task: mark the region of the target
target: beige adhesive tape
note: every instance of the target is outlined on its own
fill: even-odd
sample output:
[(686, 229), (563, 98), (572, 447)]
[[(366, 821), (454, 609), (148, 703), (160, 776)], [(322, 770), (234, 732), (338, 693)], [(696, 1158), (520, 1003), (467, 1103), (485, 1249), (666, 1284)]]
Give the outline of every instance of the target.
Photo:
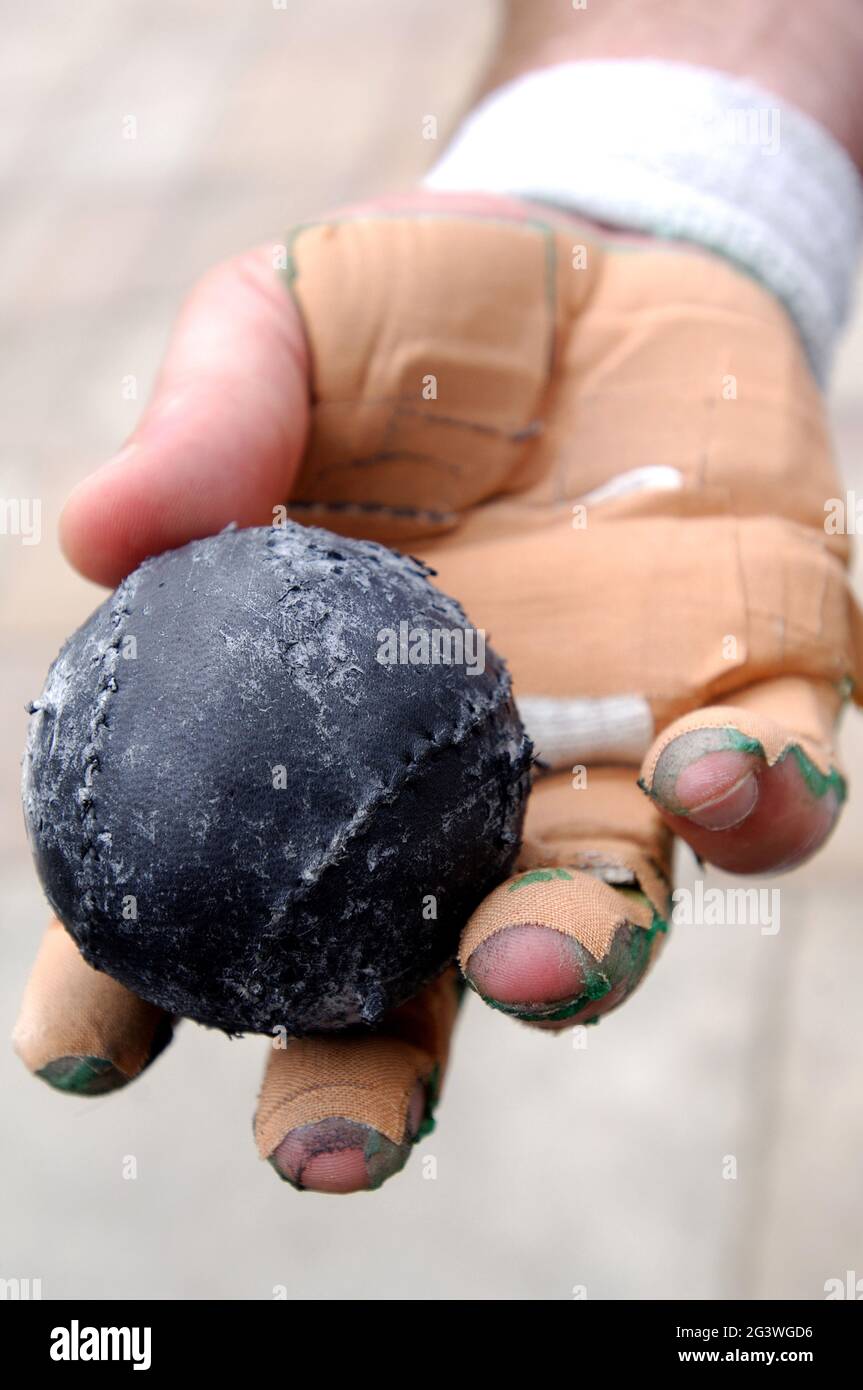
[[(595, 873), (613, 884), (633, 875), (659, 915), (664, 916), (667, 907), (671, 835), (655, 808), (637, 787), (632, 770), (614, 767), (577, 769), (574, 777), (559, 774), (543, 776), (536, 781), (528, 806), (520, 868), (572, 865)], [(629, 871), (623, 875), (613, 872), (614, 868)]]
[[(670, 244), (603, 246), (578, 223), (507, 222), (451, 215), (364, 217), (299, 229), (292, 238), (289, 282), (305, 321), (312, 355), (315, 428), (296, 496), (306, 505), (458, 512), (481, 501), (503, 507), (514, 502), (559, 506), (604, 491), (611, 509), (692, 514), (775, 514), (823, 530), (825, 499), (839, 494), (821, 397), (783, 310), (762, 287), (708, 254)], [(614, 479), (672, 475), (676, 485), (615, 490)], [(400, 447), (404, 420), (422, 427), (419, 451)]]
[(104, 973), (97, 972), (85, 962), (65, 929), (56, 921), (47, 929), (28, 982), (13, 1037), (14, 1047), (30, 1071), (40, 1072), (48, 1063), (68, 1057), (91, 1057), (109, 1061), (129, 1079), (138, 1075), (149, 1059), (156, 1030), (165, 1016), (161, 1010), (137, 997)]
[(379, 1033), (289, 1040), (286, 1047), (273, 1047), (267, 1063), (254, 1124), (260, 1157), (268, 1158), (290, 1131), (335, 1116), (371, 1126), (396, 1145), (405, 1141), (409, 1103), (418, 1079), (427, 1083), (433, 1079), (439, 1090), (446, 1069), (450, 1040), (460, 999), (454, 970), (450, 969), (395, 1013)]
[(440, 587), (463, 598), (473, 621), (490, 633), (512, 668), (517, 694), (523, 689), (555, 697), (597, 697), (632, 691), (637, 680), (659, 731), (672, 719), (755, 682), (781, 675), (805, 676), (840, 686), (859, 669), (860, 655), (845, 571), (816, 532), (775, 518), (692, 518), (684, 524), (674, 518), (628, 518), (573, 531), (567, 518), (551, 517), (540, 534), (506, 535), (422, 547), (423, 554), (438, 571)]
[(535, 784), (529, 801), (525, 824), (525, 841), (540, 848), (539, 852), (548, 855), (566, 854), (570, 843), (598, 837), (614, 837), (626, 840), (637, 848), (664, 861), (668, 855), (669, 832), (652, 804), (637, 787), (632, 769), (612, 767), (592, 767), (587, 769), (577, 769), (574, 776), (558, 773), (540, 777)]
[[(491, 893), (472, 916), (461, 940), (459, 959), (463, 968), (478, 945), (507, 926), (536, 924), (551, 927), (581, 944), (597, 961), (606, 956), (616, 933), (627, 924), (650, 930), (655, 917), (668, 917), (670, 834), (650, 801), (637, 789), (631, 771), (608, 767), (588, 769), (586, 784), (558, 774), (541, 778), (535, 785), (528, 808), (520, 874)], [(650, 907), (619, 894), (617, 887), (638, 889), (647, 897)]]
[(653, 924), (653, 914), (647, 905), (625, 897), (609, 885), (573, 867), (562, 870), (568, 877), (554, 876), (536, 879), (531, 873), (513, 878), (490, 894), (472, 916), (462, 936), (459, 959), (463, 969), (478, 946), (499, 931), (514, 926), (545, 926), (575, 940), (598, 962), (606, 956), (617, 932), (629, 923), (646, 930)]
[(284, 1050), (274, 1049), (268, 1063), (256, 1117), (256, 1140), (260, 1156), (269, 1157), (289, 1132), (304, 1125), (337, 1116), (372, 1126), (395, 1144), (403, 1143), (409, 1102), (417, 1080), (429, 1076), (434, 1060), (422, 1051), (380, 1036), (361, 1040), (335, 1037), (322, 1040), (306, 1039), (290, 1041)]
[(590, 292), (591, 274), (572, 275), (570, 240), (545, 227), (430, 216), (356, 219), (301, 229), (292, 237), (288, 281), (306, 323), (311, 365), (313, 408), (309, 445), (290, 506), (299, 519), (334, 525), (350, 534), (402, 536), (434, 533), (455, 525), (463, 511), (494, 492), (507, 489), (546, 408), (545, 396), (568, 312)]
[(636, 888), (645, 894), (657, 915), (664, 918), (667, 914), (670, 891), (667, 864), (658, 857), (652, 857), (620, 837), (604, 837), (596, 835), (583, 842), (573, 841), (568, 861), (577, 868), (591, 874), (612, 886)]
[[(843, 493), (831, 459), (822, 400), (784, 311), (763, 288), (709, 255), (676, 247), (611, 248), (587, 237), (577, 222), (568, 228), (450, 216), (370, 218), (301, 230), (293, 240), (292, 288), (305, 319), (314, 369), (312, 440), (297, 489), (297, 517), (409, 546), (438, 571), (440, 587), (455, 594), (510, 662), (518, 696), (554, 701), (629, 699), (658, 730), (702, 705), (733, 699), (734, 691), (781, 676), (841, 685), (855, 680), (863, 662), (863, 625), (845, 577), (848, 539), (825, 532), (825, 503)], [(601, 754), (620, 760), (614, 725)], [(421, 396), (426, 377), (434, 380), (434, 396)], [(631, 728), (621, 722), (619, 739), (632, 741)]]

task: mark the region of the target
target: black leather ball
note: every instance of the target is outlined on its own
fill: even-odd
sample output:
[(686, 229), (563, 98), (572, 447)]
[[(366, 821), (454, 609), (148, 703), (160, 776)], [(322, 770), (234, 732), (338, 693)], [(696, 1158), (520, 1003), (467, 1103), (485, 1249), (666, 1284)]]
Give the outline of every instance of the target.
[(453, 957), (466, 917), (511, 868), (519, 843), (532, 752), (513, 703), (505, 665), (470, 626), (460, 606), (434, 587), (423, 564), (378, 545), (291, 524), (225, 532), (144, 562), (64, 645), (34, 703), (24, 764), (24, 810), (38, 871), (50, 902), (90, 963), (162, 1008), (232, 1032), (286, 1030), (290, 1035), (371, 1023), (411, 995)]

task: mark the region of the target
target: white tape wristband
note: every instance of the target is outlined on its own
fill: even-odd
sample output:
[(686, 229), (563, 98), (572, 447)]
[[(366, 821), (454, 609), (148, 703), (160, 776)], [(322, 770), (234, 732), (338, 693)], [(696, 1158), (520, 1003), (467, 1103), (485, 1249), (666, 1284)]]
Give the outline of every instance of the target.
[(424, 181), (432, 189), (499, 192), (551, 203), (615, 226), (692, 242), (723, 255), (764, 284), (784, 303), (797, 326), (816, 374), (824, 380), (836, 340), (849, 310), (863, 223), (863, 182), (842, 146), (815, 121), (752, 83), (712, 70), (649, 60), (569, 63), (533, 72), (491, 94), (466, 120), (447, 152)]

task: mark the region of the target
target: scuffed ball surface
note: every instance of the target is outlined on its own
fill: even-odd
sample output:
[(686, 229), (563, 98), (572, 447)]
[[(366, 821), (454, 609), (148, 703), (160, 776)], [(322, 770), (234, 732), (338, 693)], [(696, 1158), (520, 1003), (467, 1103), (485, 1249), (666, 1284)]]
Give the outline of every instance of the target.
[(36, 863), (49, 900), (90, 963), (162, 1008), (232, 1032), (286, 1029), (289, 1035), (377, 1021), (451, 960), (467, 916), (510, 869), (517, 851), (529, 779), (530, 746), (516, 713), (505, 666), (488, 646), (481, 674), (461, 664), (379, 660), (382, 631), (463, 631), (468, 625), (461, 607), (430, 584), (425, 567), (382, 546), (290, 524), (284, 527), (233, 530), (148, 560), (134, 571), (63, 647), (32, 710), (24, 767), (24, 809)]

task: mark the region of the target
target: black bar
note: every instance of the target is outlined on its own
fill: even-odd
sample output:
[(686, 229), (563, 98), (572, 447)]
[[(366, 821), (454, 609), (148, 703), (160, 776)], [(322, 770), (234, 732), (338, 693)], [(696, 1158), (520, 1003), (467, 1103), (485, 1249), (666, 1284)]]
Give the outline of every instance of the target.
[[(393, 1332), (406, 1352), (412, 1312), (404, 1303), (395, 1311), (365, 1301), (357, 1314), (341, 1301), (315, 1314), (282, 1301), (188, 1302), (14, 1301), (0, 1302), (0, 1325), (6, 1362), (62, 1376), (134, 1373), (136, 1363), (142, 1374), (213, 1371), (224, 1380), (236, 1365), (238, 1377), (292, 1376), (309, 1354), (322, 1369), (357, 1355), (368, 1364), (391, 1353)], [(819, 1302), (682, 1301), (626, 1302), (577, 1300), (552, 1306), (544, 1315), (535, 1303), (507, 1315), (499, 1338), (495, 1336), (495, 1313), (468, 1309), (470, 1323), (460, 1329), (474, 1343), (481, 1336), (483, 1373), (497, 1361), (496, 1346), (501, 1347), (502, 1373), (511, 1375), (514, 1343), (530, 1358), (530, 1333), (538, 1318), (547, 1319), (562, 1339), (556, 1343), (575, 1378), (591, 1370), (614, 1374), (626, 1368), (656, 1371), (759, 1366), (765, 1371), (790, 1365), (824, 1372), (857, 1365), (862, 1325), (860, 1302), (838, 1298)], [(462, 1324), (463, 1311), (452, 1308), (432, 1317), (443, 1347), (452, 1345), (452, 1323)], [(423, 1361), (428, 1353), (429, 1312), (423, 1308), (416, 1349)], [(322, 1319), (332, 1320), (333, 1338), (320, 1335), (327, 1325)], [(541, 1375), (549, 1370), (543, 1353)]]

